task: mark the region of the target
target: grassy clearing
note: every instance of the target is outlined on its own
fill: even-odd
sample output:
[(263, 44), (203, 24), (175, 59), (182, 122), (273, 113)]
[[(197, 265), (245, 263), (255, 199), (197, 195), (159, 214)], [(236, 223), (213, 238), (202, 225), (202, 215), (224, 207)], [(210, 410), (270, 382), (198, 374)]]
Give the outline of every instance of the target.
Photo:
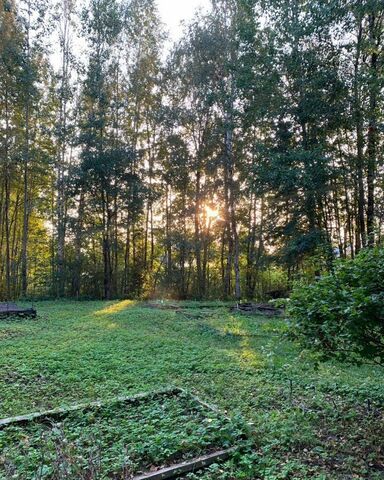
[(356, 367), (328, 362), (322, 364), (284, 337), (285, 323), (280, 319), (267, 319), (233, 315), (222, 304), (216, 309), (198, 309), (196, 304), (187, 304), (182, 311), (149, 309), (132, 301), (107, 303), (97, 302), (49, 302), (38, 305), (39, 320), (0, 321), (0, 418), (78, 403), (156, 390), (172, 385), (184, 387), (224, 409), (235, 419), (241, 418), (252, 424), (253, 440), (244, 452), (225, 465), (211, 467), (209, 472), (189, 477), (203, 479), (351, 479), (382, 479), (384, 475), (384, 415), (381, 407), (384, 403), (383, 370), (369, 366)]

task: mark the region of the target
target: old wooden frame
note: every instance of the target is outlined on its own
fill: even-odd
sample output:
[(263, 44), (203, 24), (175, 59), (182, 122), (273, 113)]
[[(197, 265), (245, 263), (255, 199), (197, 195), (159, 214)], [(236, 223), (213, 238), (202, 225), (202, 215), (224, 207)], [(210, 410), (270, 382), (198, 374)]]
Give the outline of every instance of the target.
[[(23, 424), (35, 421), (43, 422), (53, 418), (58, 419), (71, 413), (82, 410), (85, 411), (121, 403), (126, 404), (133, 404), (163, 397), (168, 397), (177, 396), (184, 394), (207, 409), (219, 414), (228, 421), (232, 420), (216, 407), (205, 402), (195, 395), (179, 387), (170, 387), (159, 391), (140, 394), (128, 397), (117, 397), (109, 401), (103, 402), (99, 401), (81, 404), (77, 404), (69, 407), (53, 409), (19, 416), (0, 419), (0, 430), (8, 426), (16, 424)], [(134, 480), (164, 480), (173, 478), (177, 476), (206, 468), (214, 463), (226, 461), (238, 449), (238, 445), (230, 448), (211, 453), (185, 462), (180, 463), (151, 472), (134, 477)]]
[(116, 397), (108, 401), (103, 402), (99, 401), (81, 404), (76, 404), (72, 406), (60, 408), (28, 414), (25, 415), (0, 419), (0, 429), (1, 429), (12, 424), (25, 423), (33, 421), (42, 421), (48, 418), (60, 418), (70, 413), (82, 410), (85, 411), (91, 410), (95, 408), (102, 408), (106, 406), (111, 406), (119, 403), (130, 404), (134, 404), (138, 402), (169, 396), (177, 396), (185, 392), (181, 389), (176, 387), (169, 387), (169, 388), (157, 391), (126, 397)]

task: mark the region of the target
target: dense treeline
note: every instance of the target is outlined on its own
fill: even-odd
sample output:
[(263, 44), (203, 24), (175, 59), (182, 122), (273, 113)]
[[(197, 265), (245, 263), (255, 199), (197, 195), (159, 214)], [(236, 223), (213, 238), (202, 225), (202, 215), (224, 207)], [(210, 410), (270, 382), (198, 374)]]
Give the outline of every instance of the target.
[(168, 52), (166, 37), (154, 0), (88, 0), (81, 5), (74, 1), (0, 0), (0, 298), (41, 295), (109, 298), (167, 294), (183, 298), (224, 297), (253, 298), (274, 290), (284, 290), (298, 275), (311, 277), (332, 269), (335, 257), (354, 257), (363, 248), (382, 244), (384, 229), (383, 165), (384, 35), (384, 6), (381, 0), (212, 0), (210, 12), (198, 13), (185, 30), (184, 36)]

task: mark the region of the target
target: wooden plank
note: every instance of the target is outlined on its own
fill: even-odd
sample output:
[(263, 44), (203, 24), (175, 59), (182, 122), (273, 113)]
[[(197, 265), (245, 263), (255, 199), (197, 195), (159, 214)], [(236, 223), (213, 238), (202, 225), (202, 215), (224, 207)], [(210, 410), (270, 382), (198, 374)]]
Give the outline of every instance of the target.
[(242, 314), (251, 315), (260, 315), (269, 317), (274, 316), (281, 316), (284, 312), (284, 310), (273, 306), (268, 304), (260, 304), (247, 303), (243, 304), (238, 304), (232, 307), (230, 311), (235, 312)]
[(81, 410), (89, 410), (95, 408), (100, 408), (113, 405), (117, 403), (131, 403), (133, 404), (139, 401), (160, 398), (163, 396), (176, 396), (184, 394), (198, 403), (202, 406), (215, 413), (220, 415), (231, 423), (231, 419), (217, 407), (202, 400), (199, 397), (184, 389), (179, 387), (169, 387), (169, 388), (153, 392), (143, 393), (128, 397), (116, 397), (105, 402), (98, 401), (87, 403), (71, 405), (72, 406), (32, 413), (24, 415), (0, 419), (0, 429), (10, 424), (25, 423), (49, 417), (60, 417), (73, 412)]
[(230, 417), (229, 417), (215, 405), (207, 403), (194, 394), (186, 390), (181, 388), (181, 389), (185, 395), (187, 395), (203, 407), (211, 411), (216, 414), (221, 416), (226, 420), (231, 423), (232, 423), (232, 421)]
[[(202, 406), (221, 416), (230, 423), (233, 424), (233, 420), (224, 412), (221, 410), (215, 405), (208, 403), (201, 399), (197, 396), (190, 392), (181, 388), (184, 394), (188, 395), (198, 403)], [(237, 438), (240, 440), (246, 440), (248, 436), (248, 433), (244, 432)], [(248, 427), (253, 424), (250, 423), (248, 424)]]
[(226, 305), (195, 305), (173, 304), (164, 304), (153, 302), (148, 302), (143, 304), (144, 307), (148, 308), (166, 310), (173, 310), (177, 311), (184, 310), (193, 310), (210, 309), (214, 309), (225, 308), (228, 306)]
[(27, 423), (33, 421), (41, 421), (48, 418), (55, 418), (64, 416), (70, 413), (82, 410), (86, 411), (96, 408), (102, 408), (106, 406), (111, 406), (119, 403), (134, 404), (141, 401), (152, 399), (160, 398), (163, 396), (175, 396), (180, 395), (185, 392), (181, 389), (176, 387), (170, 387), (170, 388), (148, 393), (139, 394), (129, 397), (117, 397), (111, 400), (104, 402), (98, 401), (89, 403), (79, 404), (64, 408), (60, 408), (13, 417), (2, 419), (0, 419), (0, 429), (4, 428), (10, 425)]
[(164, 468), (155, 472), (150, 472), (136, 477), (132, 480), (166, 480), (174, 477), (206, 468), (215, 463), (227, 461), (233, 453), (237, 450), (237, 447), (233, 447), (228, 449), (220, 451), (194, 459), (190, 461), (181, 463), (170, 467)]
[(6, 312), (10, 310), (17, 310), (19, 307), (14, 303), (10, 303), (6, 302), (4, 303), (0, 303), (0, 312)]
[(1, 303), (0, 306), (0, 317), (17, 316), (22, 317), (27, 316), (32, 317), (36, 317), (37, 311), (33, 308), (24, 308), (17, 305), (13, 303), (5, 302), (7, 303)]

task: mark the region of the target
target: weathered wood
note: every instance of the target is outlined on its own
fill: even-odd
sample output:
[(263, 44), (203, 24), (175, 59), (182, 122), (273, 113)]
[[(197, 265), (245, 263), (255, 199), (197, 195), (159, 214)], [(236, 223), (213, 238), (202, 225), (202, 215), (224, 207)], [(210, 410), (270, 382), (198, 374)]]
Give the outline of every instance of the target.
[(23, 423), (27, 423), (31, 421), (43, 420), (49, 417), (54, 418), (61, 417), (67, 414), (81, 410), (87, 411), (96, 408), (102, 408), (106, 406), (112, 406), (119, 403), (134, 404), (138, 402), (153, 399), (170, 396), (178, 396), (183, 394), (188, 396), (202, 406), (214, 412), (214, 413), (222, 415), (226, 420), (231, 421), (229, 417), (215, 406), (207, 403), (195, 395), (184, 389), (179, 387), (169, 387), (169, 388), (147, 393), (141, 393), (133, 396), (129, 396), (116, 397), (110, 400), (104, 402), (98, 401), (80, 404), (76, 404), (71, 406), (32, 413), (24, 415), (0, 419), (0, 429), (12, 424)]
[(222, 412), (216, 405), (210, 404), (205, 401), (201, 399), (197, 396), (183, 389), (181, 389), (182, 391), (197, 403), (208, 410), (209, 410), (218, 415), (220, 415), (226, 420), (229, 422), (232, 422), (231, 418), (226, 415), (226, 413)]
[(13, 316), (24, 317), (30, 317), (35, 318), (37, 314), (36, 310), (33, 308), (23, 308), (13, 303), (5, 302), (7, 303), (0, 303), (0, 317), (9, 317)]
[[(209, 403), (201, 399), (197, 396), (181, 388), (184, 394), (188, 395), (199, 404), (205, 408), (220, 416), (230, 423), (233, 423), (233, 421), (226, 413), (221, 410), (215, 405)], [(240, 436), (239, 434), (238, 440), (246, 440), (248, 436), (248, 432), (243, 432)], [(253, 424), (249, 423), (247, 425), (248, 427)]]
[(135, 395), (128, 397), (117, 397), (111, 400), (104, 402), (98, 401), (89, 403), (79, 404), (67, 407), (44, 411), (13, 417), (2, 419), (0, 419), (0, 430), (10, 425), (27, 423), (33, 421), (43, 421), (50, 418), (60, 418), (70, 413), (82, 410), (86, 411), (107, 406), (112, 406), (119, 403), (132, 404), (151, 399), (161, 398), (163, 396), (177, 396), (185, 393), (182, 389), (175, 387), (170, 387), (170, 388), (153, 392)]
[(5, 311), (7, 311), (11, 309), (16, 309), (19, 307), (14, 303), (10, 303), (6, 302), (4, 303), (0, 303), (0, 312)]
[(148, 303), (144, 304), (144, 307), (153, 309), (166, 310), (178, 310), (182, 307), (180, 305), (170, 304), (152, 303)]
[(190, 461), (185, 462), (153, 472), (150, 472), (133, 478), (133, 480), (164, 480), (172, 478), (209, 467), (211, 465), (218, 462), (223, 462), (229, 459), (232, 454), (237, 450), (237, 447), (233, 447), (228, 449), (219, 451), (211, 454), (199, 457)]

